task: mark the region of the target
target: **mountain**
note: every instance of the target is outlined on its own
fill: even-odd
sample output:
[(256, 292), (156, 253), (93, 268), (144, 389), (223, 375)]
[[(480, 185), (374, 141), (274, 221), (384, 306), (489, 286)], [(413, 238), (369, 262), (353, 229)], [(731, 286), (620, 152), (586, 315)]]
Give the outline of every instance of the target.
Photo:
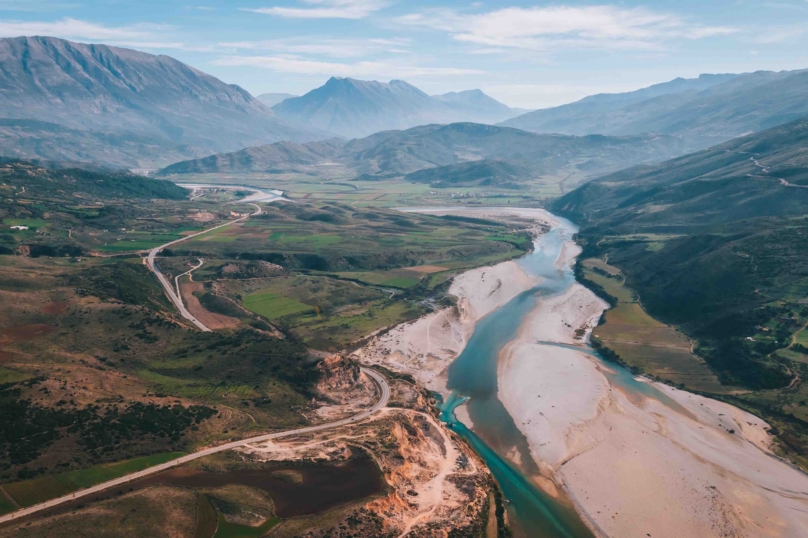
[(288, 99), (274, 106), (273, 110), (279, 117), (310, 128), (334, 133), (349, 138), (357, 138), (381, 131), (407, 129), (418, 125), (467, 121), (482, 123), (493, 123), (513, 116), (515, 112), (478, 90), (450, 94), (434, 97), (401, 80), (394, 80), (387, 83), (332, 77), (323, 86), (313, 90), (301, 97)]
[(46, 197), (51, 200), (62, 199), (68, 203), (77, 196), (88, 196), (129, 200), (136, 198), (180, 200), (187, 199), (189, 191), (169, 181), (150, 178), (121, 171), (108, 171), (104, 170), (92, 171), (68, 167), (49, 168), (53, 163), (23, 161), (0, 158), (0, 180), (5, 185), (11, 185), (23, 188), (29, 193), (35, 192), (35, 196)]
[(272, 107), (287, 99), (291, 98), (300, 97), (292, 94), (284, 93), (266, 93), (257, 96), (256, 99), (257, 99), (268, 107)]
[(736, 75), (703, 75), (697, 79), (679, 79), (631, 93), (593, 96), (569, 105), (533, 112), (505, 121), (502, 125), (538, 132), (556, 132), (579, 135), (596, 133), (612, 135), (628, 135), (650, 132), (683, 136), (688, 140), (691, 150), (702, 149), (747, 134), (792, 121), (808, 114), (808, 71), (759, 72)]
[(308, 141), (318, 137), (316, 133), (301, 129), (275, 117), (271, 110), (238, 86), (230, 85), (167, 56), (156, 56), (128, 49), (72, 42), (49, 37), (0, 38), (0, 154), (17, 157), (97, 162), (120, 167), (150, 167), (175, 160), (282, 140)]
[[(604, 172), (618, 170), (628, 165), (658, 161), (681, 154), (682, 141), (678, 138), (650, 135), (626, 137), (543, 135), (508, 128), (469, 123), (457, 123), (446, 125), (425, 125), (402, 131), (386, 131), (345, 143), (337, 140), (304, 144), (281, 143), (242, 150), (238, 152), (177, 163), (160, 170), (161, 175), (190, 173), (279, 172), (300, 172), (317, 175), (321, 173), (325, 165), (341, 164), (349, 175), (382, 178), (404, 176), (409, 180), (444, 184), (463, 182), (459, 175), (466, 172), (492, 177), (507, 173), (507, 183), (523, 182), (561, 174), (570, 185)], [(429, 174), (406, 176), (425, 169), (439, 169)], [(483, 161), (498, 161), (482, 165)], [(499, 170), (495, 175), (493, 166)], [(479, 163), (474, 166), (465, 163)]]
[(266, 172), (295, 170), (328, 162), (339, 157), (345, 142), (339, 138), (330, 140), (300, 144), (289, 142), (283, 142), (262, 146), (246, 148), (236, 152), (212, 155), (202, 158), (175, 163), (159, 171), (159, 175), (198, 173), (213, 173)]
[(783, 388), (791, 383), (794, 373), (805, 369), (792, 361), (800, 355), (787, 350), (792, 344), (791, 334), (803, 328), (800, 316), (808, 318), (804, 302), (808, 294), (808, 158), (808, 119), (801, 120), (743, 137), (697, 153), (655, 165), (637, 167), (593, 180), (555, 201), (553, 209), (580, 222), (585, 255), (602, 257), (625, 272), (627, 284), (639, 292), (643, 307), (656, 318), (679, 327), (699, 343), (698, 352), (727, 384), (759, 389)]
[(551, 132), (580, 135), (597, 133), (604, 134), (611, 128), (602, 116), (633, 104), (662, 96), (684, 92), (703, 90), (715, 85), (733, 79), (737, 75), (713, 75), (705, 74), (695, 79), (686, 79), (680, 78), (667, 82), (630, 92), (615, 94), (599, 94), (586, 97), (574, 103), (551, 108), (533, 111), (501, 123), (503, 125), (535, 132)]
[(800, 216), (808, 213), (808, 118), (734, 140), (703, 151), (654, 165), (631, 168), (593, 180), (557, 200), (554, 205), (556, 209), (616, 233), (687, 233), (719, 225), (726, 225), (752, 218), (776, 216)]
[(451, 92), (440, 95), (434, 95), (433, 98), (473, 114), (477, 123), (496, 123), (505, 118), (518, 116), (522, 113), (521, 109), (513, 109), (491, 97), (478, 89), (456, 92)]

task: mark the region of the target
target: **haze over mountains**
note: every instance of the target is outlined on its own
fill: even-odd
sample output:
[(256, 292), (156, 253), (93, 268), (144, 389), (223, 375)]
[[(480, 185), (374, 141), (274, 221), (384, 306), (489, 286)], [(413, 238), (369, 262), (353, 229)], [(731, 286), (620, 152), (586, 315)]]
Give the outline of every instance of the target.
[(298, 125), (329, 132), (348, 138), (360, 138), (380, 131), (405, 129), (425, 124), (463, 122), (496, 123), (517, 115), (521, 111), (512, 109), (477, 90), (449, 93), (437, 96), (430, 96), (405, 81), (394, 80), (387, 83), (332, 77), (323, 85), (298, 98), (288, 98), (272, 108), (278, 116)]
[(272, 107), (289, 98), (299, 97), (299, 96), (287, 93), (266, 93), (256, 96), (256, 100), (257, 99), (267, 106)]
[(686, 139), (690, 150), (702, 149), (740, 136), (789, 122), (808, 115), (808, 71), (771, 72), (762, 71), (737, 75), (703, 75), (696, 79), (679, 79), (629, 93), (595, 95), (567, 105), (536, 111), (505, 121), (501, 125), (537, 132), (551, 132), (580, 135), (587, 134), (629, 135), (649, 132), (681, 136)]
[(148, 167), (187, 158), (281, 140), (307, 141), (324, 136), (277, 119), (271, 110), (238, 86), (230, 85), (167, 56), (156, 56), (132, 50), (106, 46), (82, 44), (49, 37), (0, 38), (0, 153), (9, 157), (98, 162), (125, 167)]
[[(433, 173), (407, 177), (412, 181), (436, 183), (468, 184), (478, 184), (482, 181), (511, 184), (550, 175), (566, 177), (571, 184), (634, 164), (659, 161), (681, 154), (682, 141), (677, 137), (646, 135), (627, 137), (541, 135), (509, 128), (469, 123), (456, 123), (447, 125), (425, 125), (402, 131), (387, 131), (347, 142), (338, 139), (304, 144), (280, 143), (177, 163), (160, 171), (161, 175), (193, 173), (284, 173), (297, 172), (311, 175), (326, 174), (336, 165), (343, 167), (347, 176), (373, 176), (379, 179), (405, 175), (428, 169), (438, 169)], [(469, 163), (487, 163), (482, 167), (469, 167)]]

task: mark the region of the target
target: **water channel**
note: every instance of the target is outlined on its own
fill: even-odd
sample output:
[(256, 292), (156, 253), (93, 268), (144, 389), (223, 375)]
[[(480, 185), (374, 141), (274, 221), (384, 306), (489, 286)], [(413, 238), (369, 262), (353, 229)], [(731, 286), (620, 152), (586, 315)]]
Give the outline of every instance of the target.
[[(567, 499), (554, 497), (540, 489), (530, 477), (538, 474), (538, 468), (531, 456), (527, 441), (497, 396), (497, 366), (499, 353), (506, 344), (515, 338), (525, 316), (533, 309), (540, 298), (562, 293), (575, 283), (573, 272), (568, 266), (558, 270), (556, 263), (565, 242), (572, 238), (578, 229), (569, 221), (556, 217), (560, 225), (536, 239), (534, 251), (517, 262), (527, 273), (542, 278), (537, 286), (519, 295), (480, 321), (462, 353), (448, 368), (448, 387), (453, 393), (441, 406), (441, 419), (467, 440), (486, 462), (500, 486), (508, 505), (509, 523), (516, 536), (527, 538), (589, 538), (594, 536)], [(611, 373), (604, 371), (612, 385), (630, 396), (634, 394), (653, 397), (672, 407), (680, 406), (651, 385), (638, 380), (626, 370), (609, 362)], [(465, 404), (473, 425), (473, 432), (456, 418), (454, 409)], [(600, 358), (590, 347), (582, 351)]]

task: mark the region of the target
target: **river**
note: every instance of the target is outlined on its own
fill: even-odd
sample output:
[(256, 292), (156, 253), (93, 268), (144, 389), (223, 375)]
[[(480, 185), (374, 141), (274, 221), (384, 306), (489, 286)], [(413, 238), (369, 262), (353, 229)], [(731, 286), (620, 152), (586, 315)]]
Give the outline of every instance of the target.
[[(451, 396), (441, 404), (441, 419), (467, 440), (488, 464), (508, 502), (509, 523), (516, 536), (528, 538), (587, 538), (595, 536), (578, 515), (569, 499), (563, 496), (553, 497), (538, 487), (531, 477), (538, 475), (538, 468), (531, 456), (527, 441), (497, 396), (497, 368), (500, 350), (516, 337), (523, 320), (541, 298), (565, 292), (576, 281), (569, 266), (558, 270), (556, 263), (565, 242), (569, 241), (577, 231), (575, 224), (555, 216), (560, 225), (536, 239), (534, 251), (517, 262), (527, 273), (542, 279), (537, 286), (521, 294), (480, 321), (464, 350), (448, 369), (448, 389), (452, 391)], [(610, 363), (606, 374), (610, 383), (626, 393), (650, 396), (672, 407), (681, 407), (651, 385), (637, 380), (626, 370)], [(456, 418), (454, 411), (459, 405), (466, 405), (473, 425), (473, 432)], [(586, 352), (600, 358), (590, 347)]]

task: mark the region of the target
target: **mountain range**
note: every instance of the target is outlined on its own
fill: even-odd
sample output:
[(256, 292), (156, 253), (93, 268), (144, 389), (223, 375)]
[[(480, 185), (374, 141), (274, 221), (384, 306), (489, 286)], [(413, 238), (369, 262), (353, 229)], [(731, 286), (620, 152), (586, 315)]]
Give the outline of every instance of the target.
[(361, 138), (380, 131), (406, 129), (424, 124), (461, 122), (496, 123), (517, 115), (521, 111), (512, 109), (490, 97), (479, 90), (447, 93), (443, 95), (431, 96), (407, 82), (396, 80), (385, 83), (344, 78), (332, 77), (324, 85), (296, 98), (289, 98), (272, 107), (277, 116), (304, 127), (333, 133), (346, 138)]
[(306, 141), (323, 137), (322, 133), (300, 128), (276, 117), (272, 110), (238, 86), (230, 85), (167, 56), (157, 56), (123, 48), (77, 43), (49, 37), (0, 38), (0, 153), (9, 157), (98, 162), (121, 167), (149, 167), (187, 158), (282, 140)]
[(703, 75), (696, 79), (678, 79), (629, 93), (595, 95), (567, 105), (534, 111), (506, 121), (502, 125), (540, 133), (549, 132), (579, 135), (589, 134), (626, 135), (653, 133), (681, 136), (687, 140), (689, 150), (699, 150), (741, 136), (795, 120), (808, 114), (808, 71), (769, 72), (761, 71), (737, 75)]
[[(517, 183), (563, 172), (570, 184), (634, 164), (659, 161), (681, 154), (682, 140), (677, 137), (642, 135), (627, 137), (542, 135), (509, 128), (470, 123), (456, 123), (447, 125), (425, 125), (402, 131), (387, 131), (347, 142), (338, 139), (302, 144), (284, 142), (177, 163), (160, 170), (161, 175), (193, 173), (273, 173), (296, 172), (316, 175), (329, 165), (339, 164), (355, 176), (375, 177), (379, 179), (404, 176), (423, 170), (437, 169), (433, 172), (406, 177), (410, 180), (435, 184), (444, 183), (452, 176), (451, 184), (477, 183), (486, 179), (499, 183)], [(467, 181), (459, 177), (464, 172), (473, 172)], [(470, 168), (470, 163), (488, 163), (483, 167)]]

